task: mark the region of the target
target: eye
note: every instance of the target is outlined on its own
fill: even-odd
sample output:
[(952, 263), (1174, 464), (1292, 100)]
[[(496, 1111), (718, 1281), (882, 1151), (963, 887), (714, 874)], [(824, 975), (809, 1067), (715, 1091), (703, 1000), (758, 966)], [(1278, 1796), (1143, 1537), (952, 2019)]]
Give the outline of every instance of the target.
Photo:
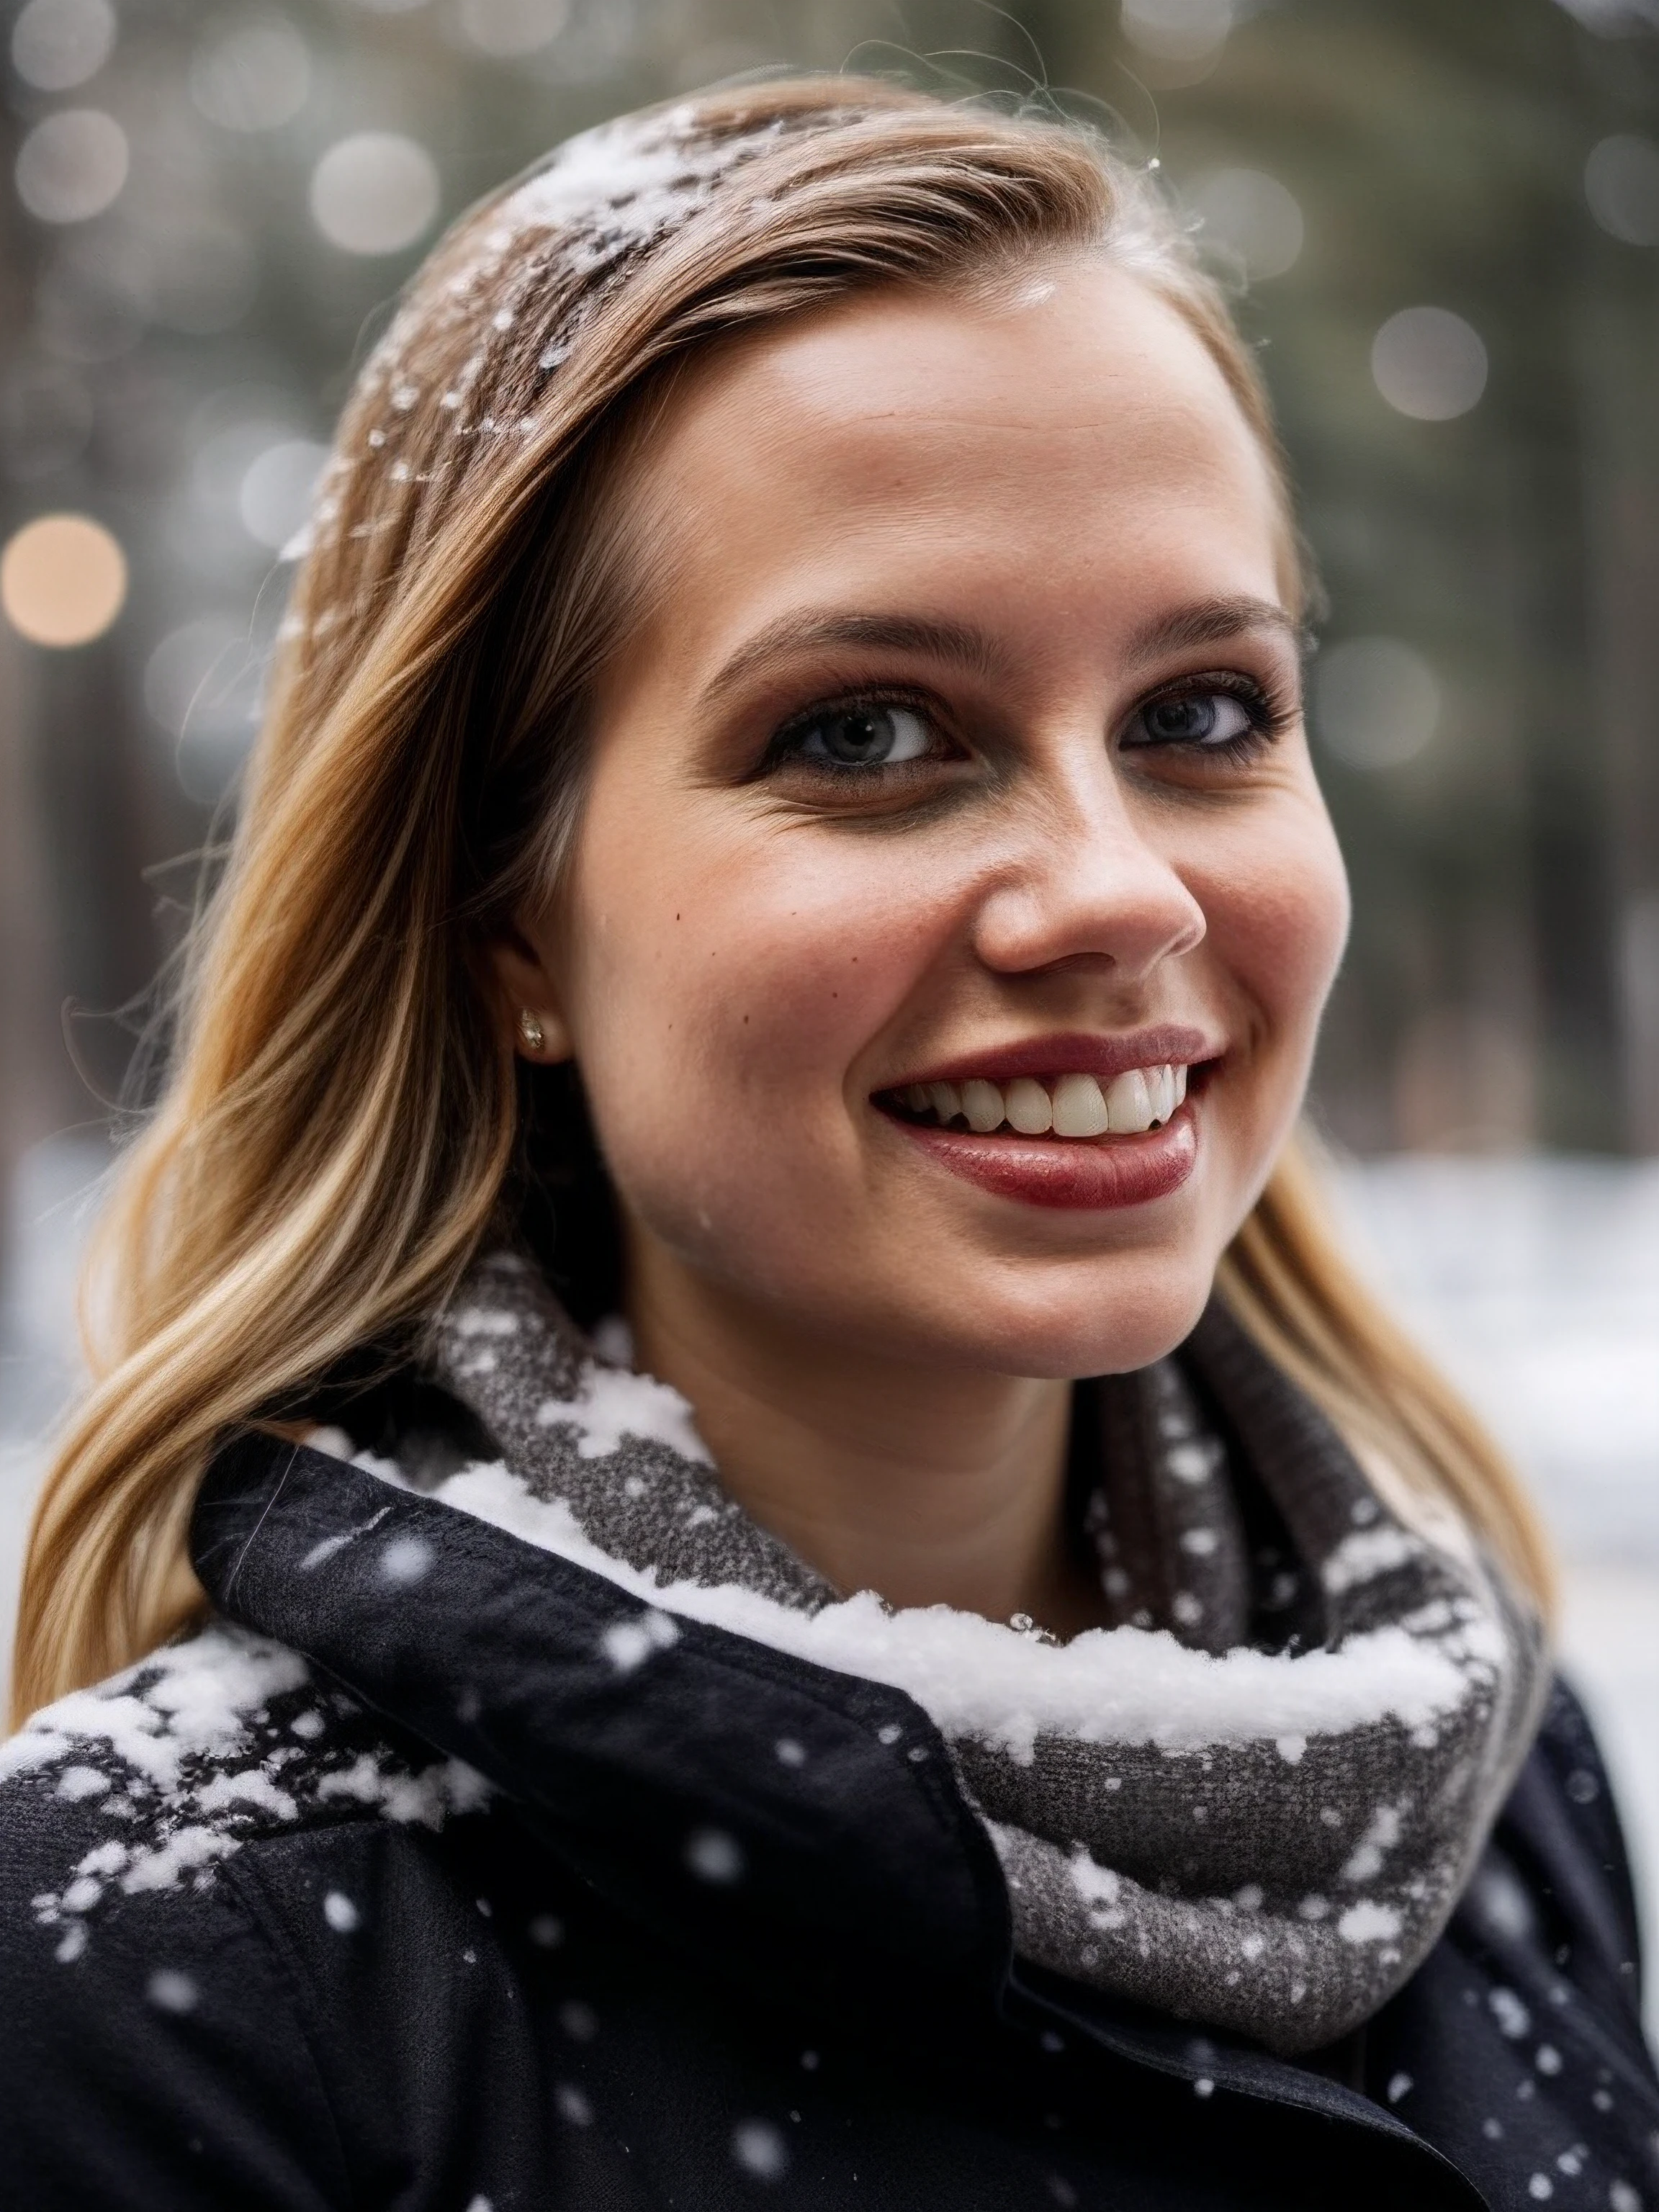
[(1138, 711), (1124, 742), (1133, 746), (1187, 746), (1206, 750), (1222, 750), (1260, 733), (1266, 715), (1254, 713), (1247, 701), (1224, 691), (1164, 697), (1149, 702)]
[(933, 734), (922, 714), (902, 704), (874, 702), (843, 706), (818, 711), (786, 733), (777, 744), (778, 759), (799, 761), (834, 770), (852, 770), (896, 766), (928, 757), (936, 748)]

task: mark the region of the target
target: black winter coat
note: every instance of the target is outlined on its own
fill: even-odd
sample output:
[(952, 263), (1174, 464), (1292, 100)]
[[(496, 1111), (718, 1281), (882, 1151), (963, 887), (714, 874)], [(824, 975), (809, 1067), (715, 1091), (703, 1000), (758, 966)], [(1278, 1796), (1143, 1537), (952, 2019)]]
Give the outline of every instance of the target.
[(1659, 2207), (1659, 2087), (1638, 2027), (1635, 1927), (1626, 1858), (1600, 1765), (1579, 1707), (1560, 1689), (1463, 1906), (1407, 1989), (1347, 2045), (1301, 2063), (1130, 2009), (1014, 1960), (1002, 1875), (929, 1719), (906, 1696), (686, 1620), (671, 1650), (653, 1648), (635, 1602), (597, 1575), (360, 1471), (256, 1437), (233, 1445), (210, 1475), (195, 1523), (198, 1565), (222, 1613), (303, 1655), (246, 1724), (234, 1757), (203, 1715), (181, 1710), (162, 1739), (118, 1686), (76, 1702), (73, 1746), (0, 1786), (0, 2203), (34, 2211), (739, 2212), (745, 2206), (889, 2212), (1216, 2212)]

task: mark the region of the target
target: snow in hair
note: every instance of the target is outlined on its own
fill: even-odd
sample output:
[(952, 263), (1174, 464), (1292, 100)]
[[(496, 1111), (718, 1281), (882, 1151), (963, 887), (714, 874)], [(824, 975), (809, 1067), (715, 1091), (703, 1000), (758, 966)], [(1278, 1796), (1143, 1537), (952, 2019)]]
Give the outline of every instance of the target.
[[(733, 218), (750, 221), (789, 195), (741, 185), (742, 172), (786, 146), (811, 140), (820, 156), (882, 117), (925, 121), (952, 112), (929, 100), (897, 98), (889, 88), (844, 81), (806, 102), (787, 83), (751, 96), (747, 109), (717, 94), (611, 120), (571, 138), (460, 224), (434, 256), (360, 378), (357, 409), (379, 412), (325, 474), (311, 521), (285, 550), (296, 559), (337, 537), (343, 519), (341, 479), (350, 471), (378, 468), (391, 486), (445, 482), (465, 464), (428, 450), (421, 470), (399, 458), (415, 416), (443, 416), (447, 443), (523, 440), (542, 428), (548, 388), (623, 282), (640, 264), (717, 204)], [(1110, 185), (1102, 242), (1117, 264), (1151, 279), (1180, 272), (1186, 289), (1194, 284), (1191, 251), (1148, 171), (1132, 168), (1080, 132), (984, 115), (974, 118), (1002, 153), (1061, 139)], [(877, 138), (876, 149), (889, 163), (908, 149), (937, 161), (952, 152), (947, 144)], [(964, 183), (976, 158), (971, 143), (954, 149)], [(1032, 213), (1009, 226), (1041, 234), (1045, 218)], [(359, 538), (376, 526), (361, 519), (348, 527)]]

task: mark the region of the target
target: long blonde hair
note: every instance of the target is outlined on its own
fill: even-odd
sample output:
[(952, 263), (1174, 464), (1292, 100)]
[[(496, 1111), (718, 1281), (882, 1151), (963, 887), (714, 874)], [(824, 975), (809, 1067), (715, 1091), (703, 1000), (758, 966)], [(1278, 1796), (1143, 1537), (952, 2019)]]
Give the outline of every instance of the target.
[[(91, 1389), (70, 1420), (35, 1516), (20, 1605), (13, 1704), (20, 1716), (178, 1634), (204, 1604), (185, 1548), (192, 1497), (215, 1442), (237, 1424), (279, 1417), (364, 1345), (395, 1347), (450, 1291), (485, 1234), (515, 1222), (551, 1176), (591, 1186), (598, 1171), (574, 1092), (550, 1108), (517, 1077), (482, 954), (523, 897), (556, 872), (580, 809), (584, 702), (595, 674), (627, 632), (635, 563), (613, 523), (617, 475), (681, 364), (723, 337), (878, 284), (974, 283), (1051, 252), (1095, 251), (1133, 270), (1182, 315), (1214, 357), (1284, 484), (1268, 404), (1224, 301), (1148, 181), (1080, 130), (848, 80), (790, 80), (701, 96), (665, 119), (657, 150), (569, 250), (570, 161), (495, 195), (459, 221), (420, 272), (343, 414), (227, 866), (191, 955), (178, 1006), (171, 1079), (124, 1165), (101, 1223), (89, 1278)], [(1242, 1320), (1336, 1419), (1458, 1511), (1546, 1609), (1548, 1558), (1525, 1499), (1489, 1441), (1341, 1265), (1300, 1164), (1285, 1159), (1225, 1261), (1222, 1285)], [(682, 195), (672, 222), (646, 199), (666, 185)], [(543, 1165), (526, 1162), (526, 1126), (539, 1119)], [(675, 132), (695, 173), (673, 178)]]

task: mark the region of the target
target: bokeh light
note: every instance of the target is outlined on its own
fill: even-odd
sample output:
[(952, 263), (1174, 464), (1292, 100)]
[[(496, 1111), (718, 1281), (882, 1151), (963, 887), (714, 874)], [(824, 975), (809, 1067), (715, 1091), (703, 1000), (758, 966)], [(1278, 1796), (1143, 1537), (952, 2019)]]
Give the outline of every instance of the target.
[(118, 34), (117, 17), (109, 0), (28, 0), (13, 24), (10, 58), (19, 78), (37, 90), (57, 94), (81, 85), (102, 69), (113, 50)]
[(238, 509), (244, 526), (255, 541), (276, 551), (283, 549), (304, 526), (319, 477), (328, 458), (328, 447), (312, 440), (284, 440), (264, 449), (246, 468), (239, 488)]
[(564, 27), (569, 15), (568, 0), (459, 0), (458, 16), (465, 34), (481, 52), (498, 58), (508, 58), (536, 52), (550, 44)]
[(1400, 766), (1419, 755), (1435, 735), (1442, 708), (1441, 687), (1430, 663), (1413, 647), (1395, 637), (1375, 636), (1348, 639), (1322, 653), (1313, 666), (1314, 729), (1325, 749), (1347, 766), (1370, 774)]
[(426, 149), (405, 135), (366, 131), (337, 142), (318, 161), (311, 179), (309, 207), (322, 235), (343, 251), (366, 256), (394, 253), (414, 243), (430, 226), (438, 211), (441, 192), (436, 167)]
[(19, 197), (28, 211), (41, 221), (64, 225), (85, 221), (103, 212), (118, 197), (127, 179), (130, 155), (126, 135), (112, 117), (97, 109), (70, 109), (48, 115), (27, 134), (18, 150), (15, 174)]
[(212, 422), (201, 424), (189, 459), (192, 501), (204, 513), (235, 514), (240, 510), (241, 488), (248, 471), (264, 453), (301, 434), (295, 421), (279, 408), (278, 394), (255, 392), (219, 397), (206, 410)]
[(210, 690), (214, 675), (224, 659), (246, 642), (246, 625), (222, 614), (194, 618), (167, 633), (153, 649), (145, 665), (142, 688), (146, 708), (159, 727), (175, 740), (181, 736), (205, 690)]
[(1382, 398), (1400, 413), (1421, 421), (1447, 421), (1468, 413), (1480, 400), (1488, 377), (1488, 356), (1480, 334), (1462, 317), (1444, 308), (1428, 305), (1408, 307), (1389, 318), (1376, 333), (1371, 351), (1372, 376)]
[(177, 626), (160, 640), (146, 661), (142, 686), (146, 708), (158, 728), (172, 741), (174, 771), (186, 794), (206, 805), (216, 804), (240, 770), (253, 738), (259, 708), (263, 670), (246, 621), (221, 611), (202, 615)]
[(0, 556), (0, 606), (14, 629), (32, 643), (64, 649), (86, 644), (106, 632), (121, 611), (127, 591), (127, 562), (119, 544), (107, 528), (88, 516), (57, 513), (38, 518), (15, 532)]
[(1218, 54), (1232, 28), (1235, 15), (1234, 0), (1123, 0), (1121, 23), (1126, 34), (1137, 47), (1159, 59), (1181, 64), (1201, 63)]
[(1273, 177), (1256, 170), (1231, 167), (1212, 172), (1200, 179), (1189, 195), (1193, 210), (1202, 220), (1204, 239), (1218, 245), (1240, 264), (1245, 276), (1254, 283), (1285, 274), (1300, 258), (1306, 231), (1301, 206), (1287, 188)]
[(189, 72), (190, 94), (199, 112), (222, 128), (240, 132), (257, 132), (278, 128), (298, 112), (309, 96), (312, 79), (311, 55), (301, 33), (283, 16), (269, 13), (249, 20), (234, 18), (209, 27), (191, 56)]
[(1644, 246), (1659, 243), (1659, 145), (1648, 138), (1632, 134), (1617, 134), (1598, 142), (1587, 160), (1584, 179), (1585, 198), (1595, 222), (1612, 236), (1629, 244)]

